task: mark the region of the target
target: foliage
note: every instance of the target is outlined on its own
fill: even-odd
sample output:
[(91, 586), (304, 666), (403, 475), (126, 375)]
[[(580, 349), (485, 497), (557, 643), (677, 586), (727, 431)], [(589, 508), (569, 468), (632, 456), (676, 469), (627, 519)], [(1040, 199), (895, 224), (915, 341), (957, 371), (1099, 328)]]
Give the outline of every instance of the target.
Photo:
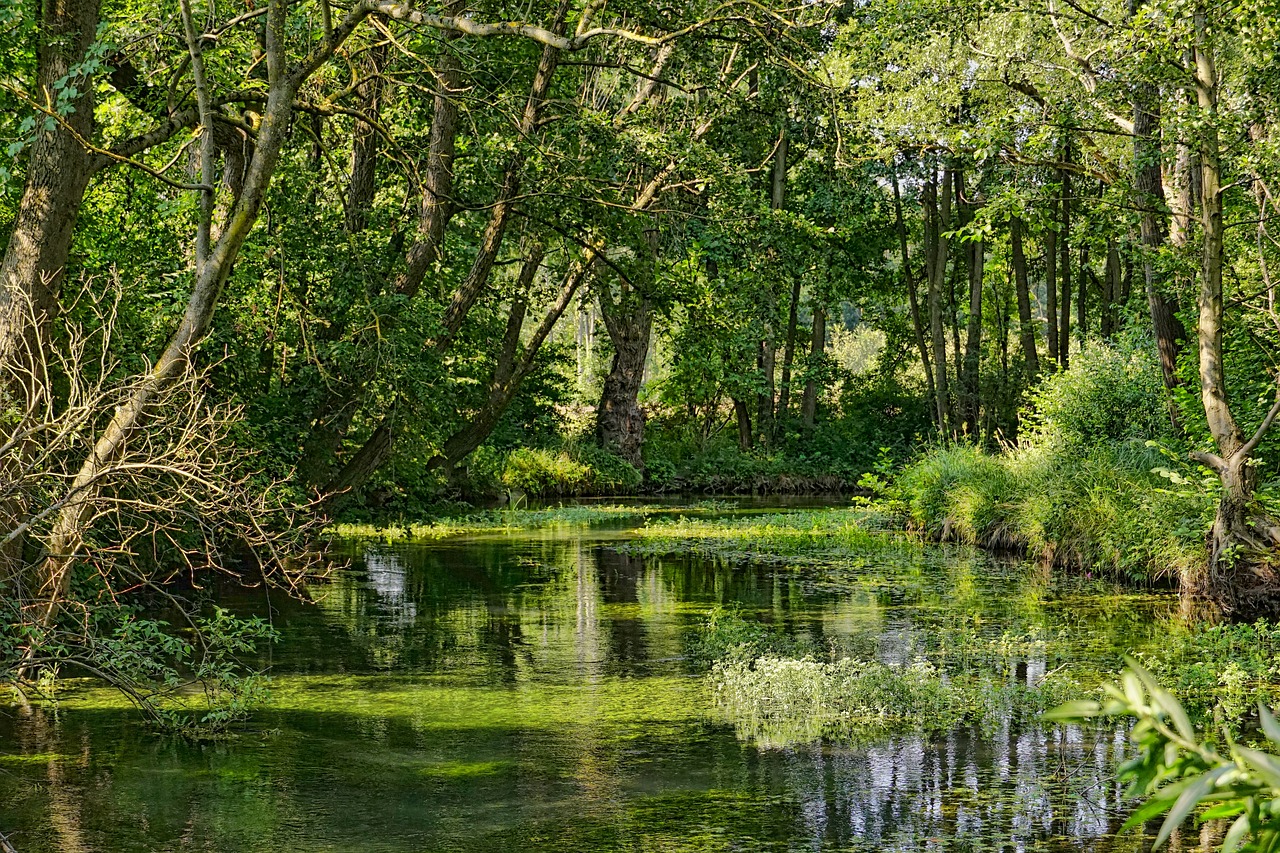
[(1210, 523), (1216, 494), (1213, 481), (1206, 481), (1190, 464), (1160, 452), (1160, 448), (1126, 443), (1079, 447), (1072, 452), (1029, 445), (1003, 456), (992, 456), (969, 446), (943, 447), (926, 453), (902, 472), (894, 487), (912, 525), (935, 537), (948, 538), (985, 546), (1025, 550), (1052, 563), (1148, 580), (1197, 570), (1204, 563), (1203, 536)]
[(532, 510), (511, 509), (479, 513), (472, 511), (451, 514), (433, 521), (378, 525), (363, 523), (337, 523), (326, 529), (327, 534), (340, 539), (378, 539), (389, 542), (404, 540), (430, 540), (477, 533), (505, 532), (555, 526), (583, 526), (615, 520), (642, 517), (661, 510), (656, 507), (594, 504), (564, 506)]
[(976, 725), (988, 733), (1002, 725), (1022, 726), (1031, 723), (1042, 713), (1078, 688), (1055, 674), (1032, 686), (987, 673), (945, 674), (927, 659), (919, 658), (902, 665), (889, 665), (877, 660), (842, 657), (827, 661), (808, 656), (798, 658), (766, 655), (753, 658), (732, 656), (713, 665), (709, 678), (718, 708), (736, 727), (740, 735), (766, 747), (779, 747), (816, 740), (859, 741), (899, 732), (943, 733), (965, 724)]
[[(92, 627), (66, 618), (48, 628), (32, 627), (15, 614), (15, 598), (6, 595), (6, 631), (0, 635), (0, 676), (16, 690), (57, 699), (59, 678), (93, 676), (119, 689), (156, 728), (194, 738), (218, 736), (243, 719), (268, 699), (268, 680), (252, 667), (261, 644), (274, 642), (279, 636), (269, 623), (258, 617), (239, 618), (220, 607), (208, 606), (182, 626), (146, 616), (142, 605), (92, 600), (82, 610)], [(25, 669), (42, 674), (35, 684), (21, 674)]]
[(514, 492), (537, 496), (594, 495), (612, 495), (633, 493), (640, 484), (642, 477), (634, 467), (614, 454), (591, 445), (574, 444), (558, 451), (526, 448), (519, 448), (508, 454), (501, 480), (503, 486)]
[(1165, 642), (1147, 653), (1136, 656), (1181, 703), (1193, 721), (1200, 725), (1215, 723), (1228, 729), (1235, 738), (1242, 737), (1246, 728), (1253, 724), (1253, 713), (1260, 705), (1275, 706), (1280, 700), (1280, 626), (1263, 620), (1252, 623), (1174, 626), (1168, 631)]
[(1089, 341), (1074, 355), (1068, 369), (1048, 376), (1028, 392), (1028, 422), (1031, 434), (1030, 439), (1035, 446), (1064, 453), (1103, 444), (1140, 440), (1168, 441), (1174, 438), (1170, 406), (1161, 378), (1159, 365), (1152, 343), (1145, 337), (1128, 335), (1107, 343)]
[(1119, 777), (1129, 783), (1129, 795), (1146, 799), (1128, 819), (1126, 826), (1136, 826), (1165, 815), (1154, 845), (1162, 845), (1178, 827), (1199, 811), (1198, 820), (1233, 819), (1222, 842), (1222, 851), (1272, 851), (1280, 849), (1280, 739), (1280, 725), (1264, 705), (1257, 709), (1268, 752), (1248, 747), (1226, 737), (1222, 750), (1206, 741), (1206, 732), (1196, 728), (1183, 706), (1148, 671), (1131, 661), (1119, 684), (1107, 685), (1105, 702), (1075, 701), (1054, 709), (1046, 718), (1064, 722), (1104, 716), (1126, 716), (1137, 720), (1129, 735), (1138, 753), (1119, 767)]
[(623, 547), (632, 552), (645, 554), (690, 553), (726, 559), (785, 562), (801, 557), (808, 559), (826, 559), (845, 555), (914, 550), (914, 546), (895, 533), (876, 529), (891, 520), (870, 509), (828, 509), (764, 514), (748, 514), (733, 518), (702, 519), (683, 516), (672, 519), (652, 519)]

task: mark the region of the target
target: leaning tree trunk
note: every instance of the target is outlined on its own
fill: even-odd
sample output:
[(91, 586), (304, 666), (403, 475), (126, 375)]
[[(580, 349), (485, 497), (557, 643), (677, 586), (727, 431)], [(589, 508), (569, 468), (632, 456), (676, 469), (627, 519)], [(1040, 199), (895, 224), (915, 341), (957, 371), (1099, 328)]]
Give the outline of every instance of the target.
[(1280, 606), (1280, 574), (1276, 567), (1276, 550), (1280, 545), (1280, 524), (1262, 509), (1256, 499), (1257, 475), (1251, 457), (1280, 411), (1280, 395), (1252, 437), (1246, 440), (1231, 410), (1225, 381), (1223, 335), (1223, 271), (1224, 231), (1219, 142), (1217, 130), (1218, 77), (1203, 10), (1196, 13), (1195, 81), (1200, 112), (1206, 119), (1200, 140), (1201, 218), (1204, 251), (1198, 305), (1199, 368), (1202, 404), (1217, 453), (1193, 453), (1193, 458), (1211, 468), (1220, 477), (1221, 495), (1210, 537), (1207, 571), (1183, 577), (1184, 591), (1207, 600), (1223, 613), (1237, 619), (1273, 614)]
[(448, 478), (452, 478), (456, 466), (487, 440), (514, 398), (524, 380), (533, 368), (537, 354), (572, 300), (592, 263), (594, 253), (589, 251), (586, 259), (570, 268), (557, 300), (548, 309), (541, 322), (524, 345), (520, 346), (527, 306), (527, 296), (543, 256), (542, 246), (535, 246), (523, 265), (518, 286), (519, 295), (509, 310), (507, 326), (484, 402), (463, 426), (446, 440), (438, 456), (429, 461), (428, 468), (442, 468)]
[(633, 298), (616, 304), (607, 296), (601, 299), (601, 312), (614, 349), (611, 368), (605, 379), (597, 413), (596, 436), (600, 447), (615, 453), (639, 469), (644, 467), (642, 451), (644, 437), (645, 415), (637, 401), (643, 380), (653, 322), (652, 310), (648, 298), (633, 293)]

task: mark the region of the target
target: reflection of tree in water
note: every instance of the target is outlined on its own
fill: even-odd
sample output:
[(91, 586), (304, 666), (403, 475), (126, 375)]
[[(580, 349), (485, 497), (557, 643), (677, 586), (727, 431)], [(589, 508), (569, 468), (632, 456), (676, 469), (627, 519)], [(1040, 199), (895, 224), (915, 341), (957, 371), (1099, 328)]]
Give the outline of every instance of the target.
[[(620, 608), (607, 620), (608, 650), (606, 669), (609, 673), (630, 675), (647, 672), (649, 659), (645, 628), (638, 607)], [(601, 548), (596, 553), (599, 590), (602, 602), (607, 605), (638, 605), (640, 601), (639, 592), (642, 577), (645, 572), (645, 559), (606, 548)]]

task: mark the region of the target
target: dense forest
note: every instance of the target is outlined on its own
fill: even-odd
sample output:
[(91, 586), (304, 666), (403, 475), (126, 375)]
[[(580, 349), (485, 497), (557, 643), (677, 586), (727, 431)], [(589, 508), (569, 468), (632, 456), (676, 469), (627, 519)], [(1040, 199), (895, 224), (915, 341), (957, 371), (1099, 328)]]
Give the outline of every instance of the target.
[[(209, 683), (232, 677), (234, 656), (272, 629), (209, 608), (200, 591), (217, 578), (296, 591), (323, 558), (315, 546), (335, 524), (413, 523), (469, 506), (522, 505), (530, 499), (641, 494), (852, 494), (928, 537), (1026, 553), (1055, 568), (1181, 588), (1189, 605), (1240, 620), (1280, 608), (1280, 443), (1269, 436), (1280, 409), (1280, 228), (1280, 14), (1270, 3), (1167, 0), (983, 2), (707, 0), (666, 6), (626, 0), (389, 2), (0, 0), (0, 236), (0, 601), (5, 679), (24, 685), (69, 666), (132, 690), (197, 665)], [(140, 618), (160, 608), (205, 640), (200, 652), (167, 623)]]

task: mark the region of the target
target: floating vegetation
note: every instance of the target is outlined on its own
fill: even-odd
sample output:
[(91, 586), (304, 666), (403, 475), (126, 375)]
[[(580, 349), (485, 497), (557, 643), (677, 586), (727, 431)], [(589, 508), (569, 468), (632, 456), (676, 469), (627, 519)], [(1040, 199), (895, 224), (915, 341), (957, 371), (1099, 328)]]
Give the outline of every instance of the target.
[(1030, 684), (990, 673), (949, 675), (922, 657), (900, 667), (866, 659), (844, 658), (826, 662), (809, 656), (798, 658), (767, 656), (752, 660), (731, 658), (713, 665), (709, 678), (717, 708), (742, 737), (768, 749), (819, 740), (864, 741), (896, 733), (943, 733), (973, 723), (989, 734), (1005, 724), (1020, 726), (1033, 723), (1041, 713), (1080, 693), (1078, 684), (1054, 672)]
[[(707, 678), (717, 711), (734, 726), (739, 736), (767, 748), (824, 740), (860, 742), (900, 733), (940, 734), (964, 725), (976, 725), (988, 733), (1004, 725), (1031, 725), (1042, 712), (1080, 694), (1081, 686), (1062, 670), (1044, 672), (1043, 657), (1049, 641), (1035, 631), (991, 637), (957, 631), (934, 649), (935, 658), (918, 655), (900, 664), (885, 663), (871, 654), (846, 655), (833, 647), (825, 658), (813, 645), (783, 634), (770, 626), (747, 620), (734, 611), (715, 610), (689, 642), (690, 658), (710, 666)], [(1026, 665), (1028, 659), (1042, 661), (1034, 670)]]
[(705, 557), (771, 562), (789, 562), (798, 557), (828, 559), (892, 550), (916, 552), (920, 546), (901, 533), (889, 529), (893, 519), (888, 515), (864, 508), (839, 508), (708, 519), (689, 517), (650, 519), (623, 548), (632, 553), (655, 555), (689, 553)]
[(402, 522), (383, 526), (363, 523), (345, 523), (332, 525), (325, 531), (332, 537), (346, 539), (378, 539), (386, 541), (431, 540), (484, 533), (500, 533), (558, 526), (584, 527), (604, 522), (631, 518), (640, 519), (659, 511), (674, 511), (670, 508), (632, 505), (578, 505), (532, 510), (493, 510), (456, 517), (422, 522)]

